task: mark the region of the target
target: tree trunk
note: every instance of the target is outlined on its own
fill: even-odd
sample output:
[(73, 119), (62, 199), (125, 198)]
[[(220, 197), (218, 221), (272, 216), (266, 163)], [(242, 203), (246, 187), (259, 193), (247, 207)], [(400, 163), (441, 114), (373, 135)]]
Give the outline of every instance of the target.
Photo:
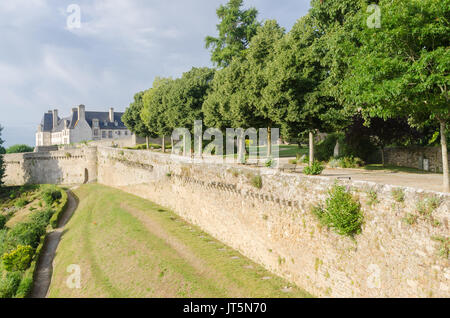
[(269, 125), (268, 130), (267, 138), (268, 136), (267, 145), (267, 157), (270, 158), (272, 154), (272, 139), (271, 132), (271, 128)]
[(440, 124), (441, 142), (442, 149), (443, 171), (443, 191), (446, 192), (450, 192), (449, 178), (449, 174), (448, 153), (447, 141), (446, 130), (446, 121), (442, 120), (440, 120)]
[(148, 151), (150, 149), (149, 142), (149, 138), (150, 137), (146, 136), (146, 147)]
[(382, 165), (384, 168), (385, 164), (385, 157), (384, 146), (382, 146), (381, 149)]
[(311, 132), (309, 134), (309, 162), (310, 166), (312, 166), (314, 162), (314, 134), (315, 133)]
[(162, 148), (162, 153), (165, 153), (166, 152), (165, 145), (165, 135), (163, 135), (162, 138), (162, 145), (161, 150)]

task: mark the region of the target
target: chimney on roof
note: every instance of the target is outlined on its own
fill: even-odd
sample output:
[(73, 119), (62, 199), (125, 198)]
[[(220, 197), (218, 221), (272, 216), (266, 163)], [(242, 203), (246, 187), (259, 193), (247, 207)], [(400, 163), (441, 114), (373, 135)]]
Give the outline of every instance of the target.
[(114, 108), (110, 108), (109, 113), (109, 120), (111, 123), (114, 122)]
[(57, 127), (58, 123), (58, 110), (56, 109), (51, 113), (53, 113), (52, 117), (53, 121), (53, 129), (55, 129)]
[(83, 120), (85, 120), (85, 106), (83, 105), (79, 105), (78, 108), (78, 121)]

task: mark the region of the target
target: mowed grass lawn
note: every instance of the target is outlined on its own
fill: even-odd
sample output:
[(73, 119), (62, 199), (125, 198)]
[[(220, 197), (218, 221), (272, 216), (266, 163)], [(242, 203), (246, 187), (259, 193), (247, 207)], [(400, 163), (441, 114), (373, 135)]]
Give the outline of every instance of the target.
[[(66, 227), (55, 257), (53, 274), (49, 297), (152, 297), (156, 298), (165, 297), (213, 297), (309, 297), (309, 294), (284, 280), (270, 273), (232, 249), (214, 239), (196, 227), (188, 223), (169, 210), (145, 200), (118, 190), (95, 184), (82, 186), (74, 192), (80, 200), (79, 207)], [(70, 289), (66, 283), (71, 274), (67, 270), (71, 264), (79, 265), (81, 270), (81, 289)]]

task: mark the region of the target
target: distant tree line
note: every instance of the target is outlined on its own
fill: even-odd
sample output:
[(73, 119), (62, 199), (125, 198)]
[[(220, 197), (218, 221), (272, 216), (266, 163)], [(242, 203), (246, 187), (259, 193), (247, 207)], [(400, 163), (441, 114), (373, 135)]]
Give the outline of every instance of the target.
[(449, 42), (450, 0), (312, 0), (308, 14), (300, 18), (288, 33), (273, 20), (258, 21), (256, 8), (244, 9), (243, 0), (232, 0), (218, 8), (218, 37), (206, 37), (206, 47), (212, 51), (211, 59), (217, 68), (193, 68), (178, 79), (156, 78), (151, 89), (137, 94), (123, 117), (125, 124), (135, 133), (142, 136), (167, 136), (177, 127), (193, 128), (194, 120), (203, 120), (206, 127), (225, 128), (280, 128), (282, 137), (287, 140), (310, 140), (310, 164), (314, 163), (314, 136), (319, 132), (344, 132), (348, 143), (359, 149), (370, 143), (382, 150), (388, 145), (397, 144), (406, 145), (417, 142), (427, 144), (441, 142), (445, 191), (449, 191), (447, 135), (450, 113), (448, 90), (450, 61)]

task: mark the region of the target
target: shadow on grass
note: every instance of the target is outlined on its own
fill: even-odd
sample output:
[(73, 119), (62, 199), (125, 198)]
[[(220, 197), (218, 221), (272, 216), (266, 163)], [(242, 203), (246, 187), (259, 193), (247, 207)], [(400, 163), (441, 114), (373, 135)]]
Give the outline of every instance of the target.
[(372, 164), (364, 167), (365, 170), (372, 171), (388, 171), (396, 173), (402, 172), (404, 173), (425, 174), (437, 174), (435, 173), (426, 171), (414, 168), (398, 166), (388, 165), (383, 166), (382, 164)]

